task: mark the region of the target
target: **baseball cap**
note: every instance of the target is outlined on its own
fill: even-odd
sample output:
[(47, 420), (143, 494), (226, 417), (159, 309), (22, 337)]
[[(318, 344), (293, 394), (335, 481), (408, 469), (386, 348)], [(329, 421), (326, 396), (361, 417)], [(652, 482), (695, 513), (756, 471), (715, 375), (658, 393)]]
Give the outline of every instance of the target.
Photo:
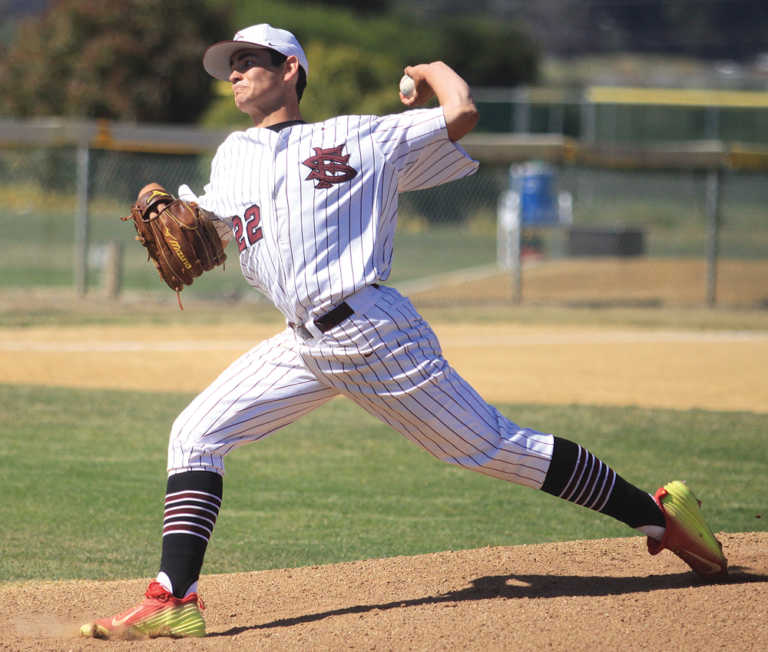
[(236, 52), (249, 46), (262, 47), (274, 50), (286, 56), (296, 56), (308, 79), (309, 74), (307, 58), (299, 42), (291, 32), (283, 29), (275, 28), (268, 24), (262, 23), (245, 28), (239, 31), (234, 35), (233, 40), (218, 42), (208, 47), (203, 56), (203, 66), (208, 73), (215, 78), (227, 81), (231, 72), (230, 63), (232, 55)]

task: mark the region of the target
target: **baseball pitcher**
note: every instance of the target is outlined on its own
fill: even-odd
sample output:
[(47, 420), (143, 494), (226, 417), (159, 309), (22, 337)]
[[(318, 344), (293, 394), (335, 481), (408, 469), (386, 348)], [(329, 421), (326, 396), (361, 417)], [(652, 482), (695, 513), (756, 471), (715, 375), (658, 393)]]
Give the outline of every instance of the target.
[[(302, 120), (299, 104), (309, 76), (309, 64), (300, 44), (291, 32), (260, 23), (237, 32), (232, 40), (213, 44), (203, 55), (203, 66), (214, 78), (231, 82), (235, 105), (251, 117), (254, 127), (233, 133), (220, 145), (212, 162), (210, 180), (199, 196), (183, 185), (177, 200), (196, 206), (209, 219), (225, 226), (246, 281), (272, 301), (285, 318), (286, 328), (241, 356), (183, 410), (171, 427), (160, 568), (141, 603), (126, 612), (82, 625), (81, 635), (102, 638), (130, 636), (204, 636), (205, 626), (198, 604), (198, 577), (221, 504), (225, 456), (237, 447), (263, 439), (336, 396), (343, 395), (439, 459), (464, 468), (546, 492), (620, 520), (646, 534), (652, 555), (669, 548), (702, 576), (725, 574), (727, 562), (691, 491), (681, 482), (668, 483), (652, 495), (632, 485), (585, 448), (564, 438), (513, 423), (482, 398), (444, 358), (436, 335), (407, 298), (385, 284), (390, 274), (400, 193), (448, 183), (474, 173), (478, 167), (457, 142), (475, 126), (478, 114), (467, 83), (445, 63), (433, 62), (404, 68), (411, 82), (401, 85), (400, 99), (408, 110), (387, 116), (345, 115), (310, 125)], [(158, 210), (147, 212), (147, 201), (138, 207), (141, 220), (154, 220)], [(166, 191), (152, 183), (138, 195)], [(439, 106), (418, 109), (434, 96)]]

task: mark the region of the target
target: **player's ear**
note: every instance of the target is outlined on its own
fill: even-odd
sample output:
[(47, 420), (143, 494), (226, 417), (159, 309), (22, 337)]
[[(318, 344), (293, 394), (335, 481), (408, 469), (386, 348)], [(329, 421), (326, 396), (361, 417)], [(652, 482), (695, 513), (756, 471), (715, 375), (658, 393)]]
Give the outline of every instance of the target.
[(292, 55), (287, 57), (284, 63), (284, 80), (287, 81), (290, 79), (294, 78), (298, 79), (299, 69), (300, 67), (298, 58)]

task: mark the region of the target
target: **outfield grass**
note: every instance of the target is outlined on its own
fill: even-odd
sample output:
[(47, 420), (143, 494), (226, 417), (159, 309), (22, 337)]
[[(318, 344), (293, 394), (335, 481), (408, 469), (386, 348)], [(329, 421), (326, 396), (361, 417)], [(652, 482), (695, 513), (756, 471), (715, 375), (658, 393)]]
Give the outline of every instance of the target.
[[(11, 230), (0, 243), (0, 288), (73, 287), (75, 268), (73, 237), (74, 223), (71, 215), (30, 214), (21, 218), (0, 213), (0, 222), (11, 225)], [(423, 232), (399, 231), (396, 238), (392, 280), (397, 282), (455, 270), (494, 263), (496, 256), (496, 233), (469, 233), (463, 225), (434, 226)], [(92, 216), (90, 237), (91, 253), (87, 287), (97, 290), (101, 283), (100, 253), (106, 243), (116, 241), (123, 247), (122, 286), (124, 290), (156, 290), (164, 286), (153, 265), (147, 262), (146, 250), (134, 241), (135, 231), (132, 224), (120, 221), (117, 214)], [(238, 297), (253, 291), (242, 277), (235, 247), (227, 248), (228, 260), (224, 267), (202, 276), (186, 291), (187, 295), (204, 298), (219, 297)]]
[[(183, 291), (182, 300), (186, 309), (179, 311), (175, 294), (161, 286), (155, 292), (126, 294), (122, 301), (113, 301), (93, 293), (81, 300), (70, 290), (0, 290), (0, 328), (34, 327), (39, 326), (74, 327), (86, 325), (126, 325), (154, 329), (167, 326), (266, 323), (274, 324), (276, 331), (284, 321), (282, 315), (264, 299), (258, 301), (200, 300)], [(446, 292), (448, 299), (440, 303), (423, 300), (423, 295), (412, 296), (414, 303), (430, 322), (501, 323), (564, 325), (581, 325), (708, 330), (768, 330), (768, 310), (745, 307), (727, 307), (711, 309), (703, 306), (612, 306), (608, 304), (597, 309), (587, 303), (573, 305), (532, 303), (519, 305), (508, 302), (471, 303), (452, 300)], [(259, 298), (258, 292), (252, 291), (250, 297)]]
[[(454, 549), (628, 535), (633, 532), (612, 520), (538, 492), (451, 467), (430, 457), (346, 400), (336, 400), (268, 440), (236, 450), (227, 459), (224, 506), (209, 551), (204, 572), (215, 573), (298, 566)], [(0, 479), (4, 492), (0, 517), (5, 526), (0, 537), (0, 580), (147, 577), (157, 572), (168, 427), (191, 396), (0, 385)], [(768, 454), (764, 440), (768, 416), (758, 414), (592, 407), (504, 405), (500, 409), (518, 423), (554, 432), (585, 444), (630, 480), (650, 490), (672, 478), (687, 480), (696, 489), (715, 530), (736, 531), (766, 530), (765, 497), (768, 492)]]
[[(20, 214), (10, 209), (0, 209), (0, 220), (6, 228), (0, 246), (0, 288), (73, 287), (75, 274), (74, 219), (74, 197), (57, 211), (37, 205)], [(391, 282), (397, 283), (452, 271), (493, 264), (497, 257), (495, 205), (488, 204), (479, 218), (458, 222), (429, 222), (417, 213), (415, 218), (404, 208), (401, 227), (396, 232)], [(669, 257), (705, 259), (708, 251), (710, 234), (707, 222), (700, 216), (696, 202), (648, 200), (643, 197), (629, 201), (609, 201), (606, 206), (581, 211), (576, 223), (583, 226), (630, 225), (642, 227), (646, 234), (647, 253), (650, 258)], [(104, 244), (117, 241), (123, 246), (123, 288), (127, 290), (155, 290), (162, 284), (152, 264), (147, 263), (145, 250), (134, 241), (135, 231), (131, 223), (120, 221), (119, 216), (126, 212), (126, 207), (114, 203), (91, 210), (89, 229), (90, 250), (88, 282), (91, 289), (98, 289), (101, 284)], [(726, 212), (719, 242), (720, 259), (765, 259), (768, 240), (761, 202), (744, 207), (738, 205)], [(251, 292), (241, 275), (234, 248), (228, 247), (229, 260), (225, 268), (205, 275), (186, 291), (189, 295), (204, 298), (247, 295)], [(539, 228), (528, 231), (543, 242), (543, 252), (550, 258), (561, 258), (567, 251), (567, 233), (565, 229)]]

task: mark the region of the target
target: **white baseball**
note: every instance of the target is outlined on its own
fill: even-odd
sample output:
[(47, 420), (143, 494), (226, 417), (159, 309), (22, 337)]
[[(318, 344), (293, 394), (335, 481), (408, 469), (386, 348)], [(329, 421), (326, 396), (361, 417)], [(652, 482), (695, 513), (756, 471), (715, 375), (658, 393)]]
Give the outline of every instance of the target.
[(406, 74), (401, 79), (399, 85), (399, 89), (403, 96), (407, 98), (411, 98), (415, 93), (415, 85), (414, 81), (411, 77)]

